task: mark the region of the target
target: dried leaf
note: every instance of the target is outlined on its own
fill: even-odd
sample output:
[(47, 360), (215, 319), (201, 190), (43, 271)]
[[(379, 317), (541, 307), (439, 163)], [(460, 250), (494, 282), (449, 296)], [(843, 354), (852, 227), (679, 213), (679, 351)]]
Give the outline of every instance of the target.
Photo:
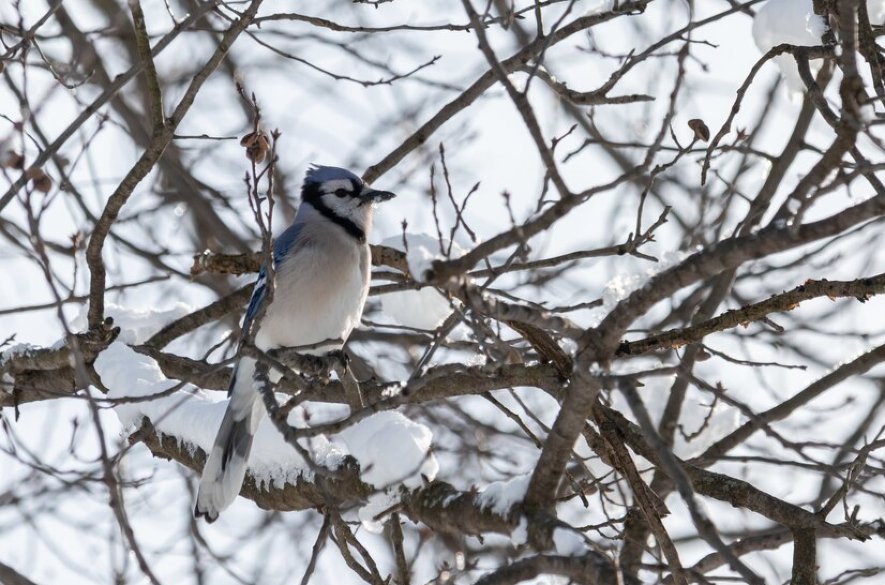
[(48, 193), (51, 189), (53, 185), (52, 179), (48, 175), (42, 174), (44, 175), (33, 180), (33, 185), (34, 189), (43, 193)]
[(695, 118), (688, 121), (688, 125), (693, 131), (696, 139), (708, 142), (710, 138), (710, 132), (703, 120)]
[(240, 144), (246, 148), (246, 155), (249, 160), (257, 164), (261, 163), (265, 160), (270, 149), (270, 142), (266, 134), (261, 130), (256, 132), (252, 132), (242, 137)]
[(41, 168), (37, 167), (30, 167), (24, 173), (26, 178), (30, 180), (37, 180), (45, 176), (45, 174)]
[(13, 150), (9, 150), (4, 158), (2, 162), (2, 166), (6, 168), (17, 169), (23, 168), (24, 162), (24, 157), (19, 153)]

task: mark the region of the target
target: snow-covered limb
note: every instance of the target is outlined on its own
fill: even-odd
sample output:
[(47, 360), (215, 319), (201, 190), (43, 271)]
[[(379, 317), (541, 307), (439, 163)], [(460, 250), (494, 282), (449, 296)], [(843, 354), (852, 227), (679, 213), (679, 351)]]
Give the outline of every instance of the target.
[[(452, 367), (444, 366), (428, 369), (425, 375), (412, 381), (407, 387), (397, 388), (388, 383), (379, 382), (363, 383), (361, 387), (370, 408), (378, 409), (377, 404), (384, 400), (389, 407), (402, 404), (429, 402), (455, 396), (477, 394), (503, 388), (527, 386), (553, 391), (561, 385), (561, 374), (550, 364), (529, 364), (496, 364)], [(73, 369), (68, 365), (70, 349), (66, 346), (59, 348), (42, 348), (23, 361), (13, 358), (8, 361), (6, 371), (12, 372), (17, 403), (22, 404), (74, 395), (83, 388), (74, 377)], [(166, 377), (194, 384), (205, 390), (227, 390), (232, 369), (161, 351), (147, 345), (138, 345), (131, 349), (154, 359)], [(310, 400), (343, 404), (347, 403), (344, 390), (339, 382), (331, 381), (327, 385), (321, 384), (307, 394)], [(88, 366), (106, 345), (106, 341), (92, 345), (80, 344), (85, 361)], [(279, 385), (280, 392), (291, 393), (302, 390), (303, 386), (289, 385), (284, 378)], [(0, 407), (13, 405), (12, 393), (0, 393)]]
[(79, 354), (85, 364), (91, 363), (97, 354), (117, 337), (119, 330), (108, 321), (102, 329), (73, 335), (68, 341), (62, 340), (50, 347), (42, 348), (21, 344), (12, 347), (0, 354), (0, 388), (7, 390), (0, 393), (0, 407), (16, 405), (55, 398), (73, 393), (82, 388), (82, 380), (78, 380), (75, 370), (76, 358)]
[[(409, 516), (432, 525), (447, 525), (462, 531), (508, 532), (513, 529), (512, 510), (500, 515), (488, 505), (490, 495), (482, 496), (474, 492), (460, 492), (446, 483), (437, 481), (404, 494), (401, 503)], [(242, 494), (263, 507), (282, 510), (311, 508), (321, 504), (324, 490), (342, 505), (366, 499), (373, 490), (371, 486), (359, 479), (359, 467), (355, 459), (342, 453), (334, 473), (321, 479), (298, 476), (291, 483), (279, 486), (265, 478), (263, 483), (250, 476)], [(553, 366), (527, 366), (520, 364), (498, 368), (501, 377), (484, 374), (491, 366), (467, 368), (457, 373), (449, 368), (441, 368), (438, 376), (429, 371), (421, 382), (420, 392), (410, 395), (396, 394), (405, 401), (416, 399), (426, 401), (521, 384), (547, 388), (553, 393), (559, 385), (559, 378)], [(762, 492), (742, 481), (686, 464), (686, 468), (698, 493), (747, 508), (784, 524), (801, 524), (824, 528), (812, 514)], [(179, 438), (158, 434), (152, 420), (133, 411), (129, 413), (134, 431), (130, 436), (130, 441), (142, 441), (158, 456), (172, 459), (196, 470), (201, 469), (204, 456), (202, 449), (184, 444)], [(655, 460), (654, 452), (648, 448), (638, 428), (612, 410), (603, 408), (600, 412), (617, 424), (619, 431), (633, 450), (650, 460)], [(323, 392), (326, 399), (344, 403), (343, 392), (332, 383)], [(382, 399), (382, 388), (376, 388), (369, 394), (370, 402)], [(605, 445), (591, 442), (591, 446), (600, 454), (606, 453)], [(851, 526), (839, 529), (842, 534), (853, 534)], [(190, 400), (205, 402), (205, 398), (189, 395)], [(49, 353), (52, 362), (61, 359), (56, 353)], [(218, 382), (227, 377), (223, 370), (218, 376)], [(134, 407), (135, 403), (123, 405), (123, 409)]]
[[(259, 427), (249, 462), (249, 470), (241, 494), (264, 508), (286, 511), (328, 506), (346, 506), (367, 503), (361, 515), (366, 523), (371, 523), (377, 515), (392, 507), (402, 507), (410, 518), (454, 531), (510, 533), (517, 519), (512, 510), (500, 510), (487, 498), (480, 498), (476, 492), (460, 493), (447, 483), (432, 481), (438, 468), (430, 449), (432, 437), (426, 426), (410, 421), (395, 411), (386, 411), (358, 422), (335, 437), (314, 437), (309, 445), (313, 464), (323, 472), (314, 472), (267, 421)], [(224, 402), (213, 402), (191, 387), (179, 389), (174, 381), (166, 379), (156, 362), (117, 341), (97, 357), (95, 367), (105, 385), (110, 387), (109, 398), (120, 400), (115, 409), (125, 427), (130, 428), (129, 442), (144, 442), (155, 456), (174, 460), (196, 471), (201, 470), (217, 424), (223, 412)], [(307, 422), (298, 410), (289, 415), (303, 425)], [(323, 417), (323, 410), (313, 412), (312, 420)]]
[(435, 530), (450, 534), (461, 534), (480, 535), (486, 533), (510, 534), (517, 526), (519, 519), (519, 514), (515, 509), (499, 510), (489, 506), (483, 501), (480, 491), (459, 491), (446, 482), (437, 480), (418, 490), (403, 496), (402, 501), (404, 510), (408, 516), (414, 520), (423, 522)]
[[(435, 480), (412, 490), (402, 490), (400, 494), (401, 510), (411, 519), (447, 533), (480, 534), (488, 533), (511, 534), (518, 527), (520, 516), (519, 505), (500, 512), (488, 504), (490, 500), (478, 491), (460, 491), (445, 481)], [(262, 508), (286, 511), (318, 508), (331, 503), (342, 506), (352, 505), (366, 499), (374, 488), (361, 480), (359, 466), (354, 458), (345, 456), (334, 473), (309, 479), (300, 477), (285, 486), (261, 485), (249, 473), (240, 495), (256, 502)], [(842, 524), (830, 524), (810, 512), (767, 494), (745, 482), (683, 463), (698, 493), (744, 507), (785, 525), (799, 525), (821, 531), (821, 535), (866, 539), (875, 532), (875, 528)], [(140, 426), (129, 437), (130, 443), (143, 442), (155, 456), (176, 461), (196, 471), (201, 470), (206, 457), (203, 449), (190, 449), (175, 438), (159, 434), (148, 419), (143, 419)], [(641, 430), (613, 410), (600, 406), (600, 416), (608, 417), (631, 448), (651, 461), (657, 460), (654, 452), (645, 441)], [(607, 450), (598, 436), (592, 434), (587, 437), (595, 449), (605, 457)]]
[[(485, 534), (489, 533), (508, 534), (517, 527), (518, 517), (511, 512), (506, 515), (499, 514), (485, 506), (476, 491), (459, 491), (450, 484), (439, 479), (410, 490), (401, 490), (399, 508), (411, 519), (450, 534)], [(352, 456), (345, 456), (337, 469), (328, 474), (316, 475), (311, 479), (301, 476), (283, 485), (263, 485), (249, 472), (239, 495), (253, 501), (264, 510), (292, 511), (322, 508), (330, 504), (340, 507), (353, 506), (366, 501), (375, 490), (371, 485), (361, 481), (359, 463)], [(129, 437), (129, 443), (144, 443), (156, 457), (174, 461), (199, 473), (205, 461), (205, 452), (201, 449), (190, 449), (175, 438), (158, 433), (148, 418), (144, 418), (138, 428)]]
[(486, 294), (478, 287), (468, 282), (459, 282), (449, 281), (444, 285), (454, 295), (465, 303), (469, 308), (478, 313), (491, 316), (502, 321), (519, 323), (541, 329), (552, 330), (566, 337), (577, 339), (584, 333), (584, 329), (576, 326), (568, 319), (527, 305), (507, 302)]
[[(451, 534), (468, 534), (479, 535), (491, 533), (509, 534), (518, 526), (519, 514), (516, 508), (499, 509), (478, 491), (459, 491), (447, 482), (435, 480), (412, 488), (400, 487), (400, 502), (397, 508), (414, 521), (423, 523), (436, 530)], [(290, 511), (322, 508), (331, 504), (340, 507), (354, 506), (369, 499), (377, 489), (362, 480), (358, 461), (353, 456), (345, 456), (337, 468), (326, 474), (317, 474), (309, 479), (303, 474), (282, 485), (260, 483), (252, 473), (248, 473), (240, 495), (255, 502), (260, 508), (282, 511)], [(144, 416), (138, 429), (129, 436), (130, 443), (143, 442), (156, 457), (176, 461), (199, 473), (205, 461), (205, 450), (189, 448), (177, 438), (159, 433), (148, 418)]]
[[(293, 478), (291, 482), (280, 485), (262, 485), (251, 473), (247, 473), (240, 495), (255, 502), (261, 509), (284, 511), (313, 509), (326, 505), (328, 495), (341, 506), (351, 505), (366, 499), (372, 491), (372, 487), (360, 480), (358, 463), (353, 457), (345, 456), (335, 470), (326, 475), (317, 475), (311, 479), (301, 476)], [(179, 463), (198, 473), (202, 470), (206, 458), (205, 451), (200, 448), (193, 449), (183, 444), (177, 438), (159, 433), (148, 418), (144, 417), (139, 427), (129, 435), (128, 440), (131, 444), (144, 443), (154, 456)]]
[[(335, 474), (348, 456), (358, 462), (363, 482), (373, 487), (361, 516), (369, 524), (377, 514), (397, 503), (399, 488), (414, 489), (435, 477), (439, 467), (431, 450), (432, 434), (426, 426), (409, 420), (393, 409), (355, 421), (334, 436), (315, 435), (295, 449), (296, 440), (280, 432), (308, 426), (308, 420), (315, 423), (328, 419), (339, 419), (349, 411), (336, 405), (311, 404), (298, 406), (290, 410), (284, 420), (262, 419), (257, 428), (248, 460), (248, 472), (262, 490), (271, 486), (282, 488), (302, 480)], [(146, 418), (158, 434), (174, 438), (187, 450), (209, 452), (226, 407), (226, 400), (216, 401), (197, 389), (166, 378), (158, 364), (150, 357), (140, 354), (121, 342), (115, 342), (95, 358), (94, 367), (108, 391), (108, 398), (116, 401), (114, 409), (126, 430), (143, 426)]]

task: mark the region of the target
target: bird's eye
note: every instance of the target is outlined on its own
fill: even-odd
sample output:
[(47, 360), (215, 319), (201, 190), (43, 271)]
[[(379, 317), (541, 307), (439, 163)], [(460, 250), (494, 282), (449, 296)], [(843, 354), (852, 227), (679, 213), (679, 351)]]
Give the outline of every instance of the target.
[(335, 191), (335, 195), (340, 198), (342, 198), (346, 196), (350, 193), (347, 189), (340, 188)]

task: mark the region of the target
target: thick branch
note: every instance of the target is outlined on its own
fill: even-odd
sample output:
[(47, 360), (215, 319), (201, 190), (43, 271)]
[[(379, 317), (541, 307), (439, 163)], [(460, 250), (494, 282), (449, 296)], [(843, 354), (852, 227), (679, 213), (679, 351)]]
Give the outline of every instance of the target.
[[(388, 409), (407, 403), (424, 403), (464, 395), (475, 395), (499, 389), (518, 387), (533, 387), (556, 393), (561, 384), (561, 376), (556, 366), (549, 364), (489, 364), (481, 366), (444, 365), (429, 369), (422, 375), (401, 388), (390, 398), (391, 384), (374, 380), (362, 383), (361, 388), (370, 407), (382, 402)], [(0, 366), (0, 377), (7, 374), (13, 377), (12, 392), (0, 391), (0, 407), (68, 396), (81, 389), (77, 383), (71, 363), (72, 353), (68, 346), (56, 348), (40, 348), (7, 358)], [(231, 374), (231, 368), (160, 351), (149, 343), (131, 348), (155, 360), (167, 378), (188, 382), (203, 389), (227, 390)], [(77, 339), (83, 362), (88, 365), (111, 343), (118, 333), (117, 328), (78, 334)], [(327, 384), (317, 384), (304, 399), (346, 404), (345, 392), (340, 382), (334, 381)], [(287, 384), (284, 378), (277, 389), (285, 393), (297, 393), (302, 387)]]
[[(259, 485), (251, 473), (247, 473), (240, 495), (253, 501), (264, 510), (293, 511), (328, 507), (341, 508), (353, 506), (366, 499), (375, 489), (360, 479), (360, 466), (354, 458), (348, 456), (340, 467), (327, 473), (316, 473), (310, 481), (300, 476), (293, 484), (286, 484), (282, 488), (275, 485)], [(402, 493), (403, 512), (414, 521), (424, 523), (435, 530), (451, 534), (477, 534), (492, 533), (509, 534), (516, 525), (518, 515), (514, 513), (503, 516), (483, 507), (475, 491), (460, 492), (446, 482), (434, 481), (416, 490)], [(131, 445), (142, 441), (155, 456), (177, 462), (199, 473), (207, 458), (201, 449), (191, 449), (176, 438), (159, 434), (146, 417), (141, 426), (129, 439)]]

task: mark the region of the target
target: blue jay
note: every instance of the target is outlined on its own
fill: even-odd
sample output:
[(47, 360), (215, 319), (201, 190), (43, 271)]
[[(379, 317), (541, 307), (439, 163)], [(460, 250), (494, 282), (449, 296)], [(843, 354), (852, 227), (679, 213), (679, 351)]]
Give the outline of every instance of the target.
[[(340, 349), (351, 332), (359, 323), (368, 292), (370, 275), (370, 251), (366, 238), (371, 229), (375, 203), (393, 198), (393, 193), (371, 189), (352, 172), (337, 167), (315, 166), (307, 171), (302, 190), (302, 201), (293, 223), (275, 241), (273, 251), (275, 272), (272, 302), (267, 306), (254, 339), (255, 346), (264, 351), (280, 348), (304, 348), (303, 353), (315, 355)], [(201, 477), (194, 513), (212, 523), (232, 502), (241, 488), (254, 435), (260, 421), (266, 412), (262, 399), (253, 383), (256, 363), (252, 358), (240, 357), (234, 369), (229, 388), (229, 403)], [(241, 342), (248, 333), (266, 294), (266, 273), (261, 268), (242, 326)]]

